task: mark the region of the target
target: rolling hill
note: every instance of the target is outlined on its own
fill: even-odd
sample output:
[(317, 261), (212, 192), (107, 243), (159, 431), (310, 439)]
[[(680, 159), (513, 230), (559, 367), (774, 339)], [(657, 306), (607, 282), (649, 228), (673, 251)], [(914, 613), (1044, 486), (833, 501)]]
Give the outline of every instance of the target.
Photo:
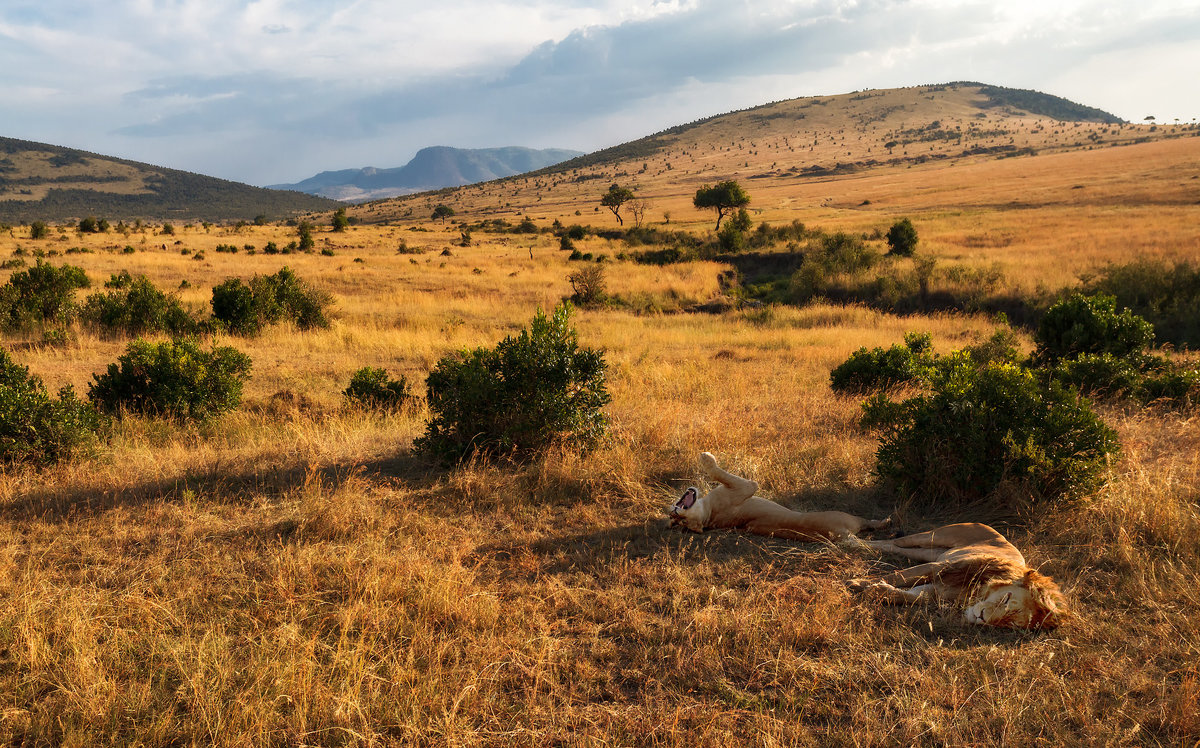
[(1046, 94), (969, 82), (962, 82), (787, 100), (702, 119), (525, 174), (493, 182), (392, 199), (351, 208), (351, 213), (368, 222), (427, 216), (434, 205), (444, 202), (460, 215), (485, 219), (525, 216), (543, 220), (585, 221), (575, 215), (594, 214), (593, 222), (617, 221), (598, 208), (599, 196), (615, 181), (653, 204), (650, 215), (654, 222), (707, 221), (691, 207), (691, 197), (701, 184), (738, 179), (755, 195), (751, 211), (768, 220), (794, 211), (798, 199), (819, 204), (853, 199), (829, 188), (873, 176), (902, 175), (936, 180), (947, 169), (1071, 152), (1103, 151), (1109, 148), (1197, 134), (1195, 125), (1162, 126), (1126, 123), (1109, 113)]
[(37, 220), (60, 221), (94, 215), (112, 219), (249, 220), (261, 215), (280, 219), (300, 212), (329, 210), (337, 205), (331, 200), (295, 192), (267, 189), (221, 179), (53, 145), (0, 137), (0, 221), (26, 223)]
[(324, 172), (295, 184), (271, 185), (273, 189), (293, 190), (340, 200), (363, 201), (494, 180), (540, 169), (584, 155), (577, 151), (558, 149), (539, 150), (517, 147), (482, 149), (465, 149), (438, 146), (421, 149), (404, 167), (381, 169), (372, 167)]

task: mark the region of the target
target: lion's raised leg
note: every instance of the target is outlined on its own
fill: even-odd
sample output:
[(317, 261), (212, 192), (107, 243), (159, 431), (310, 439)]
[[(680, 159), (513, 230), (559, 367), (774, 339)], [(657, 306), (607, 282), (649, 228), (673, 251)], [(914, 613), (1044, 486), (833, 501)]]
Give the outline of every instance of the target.
[(714, 456), (707, 451), (700, 454), (699, 460), (702, 468), (710, 479), (729, 489), (731, 493), (727, 499), (730, 503), (735, 504), (753, 496), (757, 491), (760, 485), (756, 482), (733, 474), (720, 468)]

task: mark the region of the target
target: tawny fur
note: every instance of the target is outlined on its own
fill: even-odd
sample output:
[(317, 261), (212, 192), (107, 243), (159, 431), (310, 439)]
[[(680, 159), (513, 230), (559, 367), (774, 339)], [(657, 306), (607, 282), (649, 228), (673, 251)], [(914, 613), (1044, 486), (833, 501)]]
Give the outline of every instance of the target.
[(1062, 595), (1055, 583), (1028, 566), (1019, 550), (992, 527), (976, 523), (961, 523), (891, 540), (869, 541), (869, 545), (879, 550), (926, 563), (872, 579), (850, 579), (850, 586), (887, 602), (906, 603), (940, 600), (962, 605), (968, 622), (997, 626), (1024, 628), (1053, 628), (1061, 624), (1066, 614)]
[(890, 520), (870, 520), (839, 511), (798, 512), (766, 499), (754, 495), (758, 488), (757, 482), (734, 475), (720, 468), (712, 453), (705, 452), (700, 455), (700, 464), (706, 475), (719, 485), (697, 498), (689, 506), (685, 506), (688, 493), (668, 509), (673, 524), (680, 524), (696, 533), (710, 528), (739, 529), (760, 535), (811, 541), (844, 539), (862, 531), (886, 527)]

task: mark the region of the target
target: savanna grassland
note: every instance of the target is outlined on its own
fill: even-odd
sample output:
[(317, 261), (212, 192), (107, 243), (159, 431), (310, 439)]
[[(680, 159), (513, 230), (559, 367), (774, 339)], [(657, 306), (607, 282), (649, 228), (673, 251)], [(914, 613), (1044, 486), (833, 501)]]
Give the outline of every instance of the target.
[[(440, 467), (412, 450), (430, 414), (421, 402), (389, 414), (348, 407), (340, 394), (357, 368), (380, 365), (420, 386), (440, 357), (466, 347), (493, 344), (573, 292), (567, 277), (580, 268), (553, 234), (473, 231), (470, 246), (460, 246), (462, 225), (430, 221), (432, 205), (449, 204), (466, 223), (502, 216), (549, 221), (615, 227), (611, 213), (593, 211), (615, 168), (606, 177), (539, 189), (522, 179), (351, 209), (363, 222), (341, 233), (319, 228), (315, 253), (263, 254), (264, 245), (294, 241), (297, 230), (283, 224), (80, 234), (68, 227), (36, 242), (22, 226), (0, 237), (0, 258), (80, 265), (96, 286), (115, 272), (141, 273), (199, 309), (225, 277), (273, 273), (285, 264), (335, 300), (336, 318), (326, 330), (274, 326), (257, 337), (212, 336), (249, 354), (255, 363), (240, 409), (199, 425), (127, 416), (90, 453), (52, 467), (6, 467), (0, 481), (0, 741), (14, 745), (1200, 745), (1200, 426), (1193, 411), (1106, 403), (1097, 409), (1122, 440), (1104, 488), (1022, 524), (992, 517), (1042, 571), (1060, 580), (1077, 616), (1055, 632), (1022, 633), (966, 627), (952, 609), (883, 607), (852, 597), (842, 580), (895, 566), (853, 545), (808, 544), (719, 532), (693, 536), (666, 528), (663, 511), (684, 486), (700, 481), (695, 455), (709, 449), (730, 469), (760, 481), (764, 494), (799, 509), (838, 508), (924, 529), (964, 515), (914, 516), (877, 487), (871, 473), (876, 440), (859, 428), (860, 400), (831, 393), (828, 372), (858, 347), (893, 345), (908, 331), (929, 331), (939, 351), (985, 340), (998, 324), (988, 313), (891, 314), (859, 304), (747, 305), (714, 314), (681, 311), (729, 292), (721, 258), (658, 266), (621, 260), (624, 242), (590, 235), (577, 245), (604, 260), (608, 292), (635, 303), (577, 309), (573, 319), (582, 344), (606, 351), (611, 429), (595, 450)], [(1197, 261), (1200, 247), (1200, 138), (1182, 137), (1086, 150), (1087, 133), (1133, 126), (1046, 124), (1086, 143), (1012, 158), (988, 156), (887, 164), (815, 179), (742, 177), (758, 221), (864, 234), (872, 247), (895, 218), (910, 217), (937, 266), (994, 269), (996, 290), (1021, 297), (1077, 285), (1081, 275), (1136, 257)], [(66, 344), (47, 344), (38, 333), (7, 335), (4, 348), (54, 389), (70, 383), (80, 392), (129, 342), (76, 324)], [(706, 234), (714, 217), (690, 207), (698, 184), (740, 176), (720, 164), (681, 179), (649, 157), (655, 179), (638, 188), (654, 202), (646, 224)]]

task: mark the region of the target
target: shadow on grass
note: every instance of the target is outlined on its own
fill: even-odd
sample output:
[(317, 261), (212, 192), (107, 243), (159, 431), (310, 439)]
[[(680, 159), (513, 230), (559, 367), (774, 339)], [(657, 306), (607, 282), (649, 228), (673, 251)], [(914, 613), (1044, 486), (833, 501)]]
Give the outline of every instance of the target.
[[(687, 482), (665, 477), (658, 485), (672, 486), (664, 494), (663, 515), (640, 522), (588, 531), (571, 532), (574, 527), (564, 527), (562, 533), (529, 542), (498, 543), (479, 547), (472, 556), (480, 563), (489, 562), (507, 564), (521, 557), (534, 556), (537, 563), (529, 565), (537, 571), (524, 572), (530, 577), (578, 572), (599, 573), (630, 560), (668, 558), (679, 560), (686, 564), (703, 563), (715, 564), (748, 563), (758, 568), (763, 578), (782, 580), (798, 574), (835, 572), (846, 567), (849, 557), (858, 557), (862, 551), (851, 543), (810, 542), (756, 535), (741, 530), (715, 529), (695, 533), (671, 524), (665, 512), (668, 495), (674, 495), (675, 484)], [(855, 487), (798, 494), (784, 504), (792, 506), (840, 508), (859, 504), (869, 492)]]
[(75, 487), (68, 490), (34, 488), (0, 507), (0, 519), (15, 521), (37, 519), (48, 522), (64, 522), (97, 516), (114, 508), (129, 508), (181, 501), (191, 494), (219, 504), (248, 503), (257, 497), (283, 494), (315, 479), (327, 485), (338, 485), (352, 475), (401, 479), (408, 486), (419, 489), (433, 486), (444, 472), (420, 456), (405, 452), (376, 460), (345, 462), (316, 466), (301, 461), (237, 471), (224, 468), (218, 460), (207, 470), (121, 487), (107, 485)]

